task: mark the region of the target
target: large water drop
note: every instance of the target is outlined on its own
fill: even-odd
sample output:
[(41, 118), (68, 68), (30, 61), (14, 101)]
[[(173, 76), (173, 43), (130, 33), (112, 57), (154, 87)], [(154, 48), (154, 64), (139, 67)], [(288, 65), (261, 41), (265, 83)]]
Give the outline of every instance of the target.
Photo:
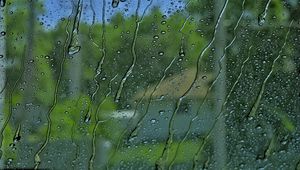
[(112, 7), (114, 8), (118, 7), (119, 1), (120, 0), (112, 0)]

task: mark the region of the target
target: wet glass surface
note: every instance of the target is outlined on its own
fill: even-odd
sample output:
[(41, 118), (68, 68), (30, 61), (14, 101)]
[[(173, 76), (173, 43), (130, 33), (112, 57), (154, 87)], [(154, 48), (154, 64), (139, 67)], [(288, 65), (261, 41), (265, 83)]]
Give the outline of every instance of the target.
[(300, 169), (300, 163), (300, 16), (300, 1), (296, 0), (219, 0), (209, 1), (187, 0), (31, 0), (0, 0), (0, 147), (0, 168), (69, 169)]

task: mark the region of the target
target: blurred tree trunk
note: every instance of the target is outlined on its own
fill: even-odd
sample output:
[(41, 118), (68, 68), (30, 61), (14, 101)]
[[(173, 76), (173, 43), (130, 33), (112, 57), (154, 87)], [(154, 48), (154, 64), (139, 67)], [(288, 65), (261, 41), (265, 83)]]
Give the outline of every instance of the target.
[(75, 100), (75, 97), (78, 97), (80, 93), (81, 80), (80, 80), (82, 69), (81, 60), (81, 58), (80, 52), (73, 55), (72, 54), (72, 59), (70, 61), (68, 75), (69, 73), (68, 77), (70, 78), (69, 87), (69, 96), (73, 99)]
[(20, 83), (19, 87), (24, 89), (22, 96), (23, 96), (20, 106), (17, 108), (16, 113), (12, 115), (14, 118), (12, 122), (16, 132), (15, 137), (21, 138), (23, 132), (28, 131), (28, 129), (32, 129), (32, 123), (27, 122), (34, 122), (26, 120), (30, 117), (32, 120), (33, 115), (37, 113), (34, 109), (34, 93), (38, 87), (37, 88), (35, 75), (36, 69), (36, 63), (34, 55), (34, 36), (36, 19), (35, 8), (36, 4), (36, 0), (30, 0), (24, 4), (28, 5), (27, 10), (28, 8), (28, 23), (26, 31), (24, 33), (24, 37), (26, 37), (26, 42), (23, 50), (25, 54), (23, 54), (24, 59), (19, 59), (24, 61), (24, 71), (22, 79)]
[[(2, 34), (6, 32), (5, 17), (5, 4), (1, 4), (5, 2), (3, 2), (0, 0), (0, 32), (4, 32), (1, 34), (0, 35), (0, 128), (2, 128), (5, 119), (4, 118), (5, 114), (4, 113), (5, 92), (4, 87), (5, 89), (6, 79), (6, 42), (5, 35)], [(1, 159), (0, 162), (0, 168), (4, 167), (3, 166), (3, 159)]]
[(13, 124), (12, 126), (15, 130), (14, 139), (11, 139), (18, 145), (17, 150), (17, 160), (20, 160), (18, 167), (24, 167), (28, 166), (28, 160), (22, 158), (32, 157), (32, 152), (24, 152), (25, 147), (29, 150), (33, 148), (32, 144), (28, 145), (28, 141), (24, 139), (25, 134), (35, 129), (34, 125), (35, 119), (33, 118), (37, 118), (36, 114), (39, 113), (34, 103), (36, 89), (38, 88), (36, 82), (36, 66), (37, 62), (35, 61), (34, 52), (34, 42), (35, 24), (37, 19), (35, 10), (36, 6), (36, 0), (29, 0), (31, 1), (26, 1), (25, 5), (28, 5), (27, 10), (28, 8), (28, 17), (27, 21), (28, 25), (26, 25), (26, 30), (24, 33), (24, 37), (26, 37), (25, 45), (23, 50), (25, 54), (23, 54), (24, 59), (21, 58), (20, 60), (23, 60), (24, 71), (23, 75), (22, 80), (19, 85), (19, 87), (25, 89), (21, 93), (23, 92), (22, 96), (22, 100), (20, 103), (20, 105), (13, 114), (14, 119), (12, 120)]
[(76, 47), (78, 48), (79, 47), (78, 51), (76, 53), (72, 54), (69, 53), (69, 57), (71, 57), (71, 58), (68, 70), (69, 83), (68, 87), (69, 97), (72, 97), (70, 98), (75, 99), (80, 93), (80, 89), (81, 83), (80, 85), (81, 80), (80, 80), (82, 68), (81, 67), (81, 55), (80, 51), (81, 45), (80, 46), (81, 42), (79, 31), (80, 22), (82, 10), (83, 3), (82, 5), (83, 0), (78, 0), (76, 4), (74, 0), (74, 4), (75, 6), (74, 8), (78, 10), (75, 12), (74, 21), (75, 27), (73, 28), (71, 44), (74, 48)]
[[(215, 165), (214, 169), (226, 169), (226, 155), (227, 157), (226, 148), (226, 138), (225, 119), (222, 115), (217, 122), (213, 132), (213, 136), (214, 156)], [(226, 58), (225, 56), (221, 63), (222, 69), (218, 79), (218, 81), (215, 85), (215, 89), (213, 95), (215, 101), (214, 106), (213, 113), (215, 113), (214, 117), (218, 116), (217, 114), (220, 112), (226, 96)], [(223, 16), (220, 21), (215, 37), (215, 54), (214, 75), (217, 76), (219, 72), (220, 68), (219, 62), (224, 53), (224, 49), (226, 44), (226, 33), (224, 23), (224, 19), (226, 15), (225, 12), (228, 9), (225, 9)], [(215, 21), (217, 22), (218, 17), (226, 0), (215, 0)]]
[(22, 104), (25, 106), (21, 109), (17, 115), (17, 121), (18, 125), (23, 119), (27, 117), (27, 115), (25, 115), (30, 113), (26, 112), (31, 110), (30, 107), (32, 107), (34, 102), (34, 88), (37, 88), (34, 79), (35, 81), (35, 68), (36, 70), (34, 55), (34, 42), (35, 22), (36, 22), (35, 5), (36, 4), (35, 0), (30, 0), (32, 1), (28, 1), (28, 7), (29, 15), (27, 28), (27, 32), (25, 32), (26, 36), (26, 43), (25, 48), (24, 72), (23, 76), (24, 88), (24, 95)]

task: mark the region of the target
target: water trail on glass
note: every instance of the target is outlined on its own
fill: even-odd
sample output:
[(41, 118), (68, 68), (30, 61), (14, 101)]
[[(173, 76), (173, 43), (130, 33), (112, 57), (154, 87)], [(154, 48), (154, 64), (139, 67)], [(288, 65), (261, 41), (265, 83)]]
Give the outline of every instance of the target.
[(51, 116), (52, 111), (55, 109), (57, 103), (58, 91), (59, 86), (61, 82), (61, 80), (63, 73), (63, 68), (66, 58), (68, 52), (69, 54), (69, 49), (72, 45), (72, 41), (73, 33), (79, 33), (75, 31), (80, 29), (79, 28), (80, 16), (83, 1), (79, 0), (78, 0), (76, 12), (74, 18), (74, 20), (71, 35), (68, 29), (71, 21), (71, 17), (74, 11), (72, 8), (72, 12), (68, 19), (66, 26), (65, 31), (67, 35), (64, 45), (63, 52), (63, 57), (61, 62), (60, 65), (59, 75), (55, 86), (53, 103), (47, 113), (47, 120), (48, 124), (46, 134), (45, 141), (36, 153), (34, 158), (34, 162), (35, 164), (34, 169), (38, 169), (39, 165), (40, 165), (42, 160), (41, 161), (40, 155), (46, 147), (48, 144), (51, 133), (51, 129), (52, 125)]
[(173, 113), (169, 122), (168, 129), (168, 136), (163, 149), (162, 153), (160, 157), (156, 162), (156, 169), (163, 169), (164, 164), (167, 162), (168, 158), (168, 153), (173, 141), (173, 137), (174, 133), (173, 128), (174, 120), (182, 101), (188, 94), (194, 86), (198, 78), (199, 72), (199, 66), (206, 51), (210, 48), (213, 43), (215, 39), (215, 35), (221, 19), (227, 6), (229, 0), (226, 0), (219, 15), (216, 23), (214, 27), (214, 30), (212, 39), (210, 41), (201, 52), (197, 59), (197, 67), (195, 75), (193, 80), (189, 87), (182, 96), (179, 97), (176, 103), (176, 105)]
[(265, 7), (263, 12), (258, 16), (258, 24), (259, 26), (263, 26), (266, 20), (267, 13), (269, 8), (269, 6), (272, 0), (268, 0), (268, 1)]
[[(99, 48), (102, 54), (101, 58), (98, 62), (97, 66), (95, 70), (95, 74), (93, 78), (94, 83), (95, 81), (96, 87), (96, 88), (91, 97), (91, 101), (89, 105), (88, 110), (84, 118), (86, 123), (90, 121), (92, 114), (92, 106), (94, 102), (95, 98), (96, 95), (100, 88), (100, 84), (97, 79), (97, 78), (102, 72), (103, 64), (105, 60), (106, 54), (106, 25), (105, 18), (106, 0), (103, 0), (102, 13), (102, 33), (101, 40), (102, 38), (101, 49), (99, 46), (93, 39), (91, 33), (91, 26), (89, 29), (89, 36), (95, 46)], [(93, 14), (93, 20), (92, 25), (94, 24), (95, 20), (95, 11), (92, 4), (92, 0), (90, 2), (90, 6), (92, 10)]]
[[(197, 158), (202, 151), (206, 143), (207, 143), (210, 136), (217, 122), (222, 115), (223, 112), (226, 104), (227, 104), (229, 97), (230, 96), (227, 96), (225, 101), (222, 106), (221, 110), (217, 116), (211, 128), (208, 132), (199, 148), (198, 148), (196, 153), (194, 156), (193, 168), (195, 169), (196, 168)], [(257, 106), (257, 108), (260, 100), (259, 98), (261, 98), (261, 95), (263, 92), (264, 87), (268, 79), (271, 75), (272, 73), (276, 62), (280, 57), (284, 47), (285, 47), (287, 38), (289, 34), (291, 26), (293, 22), (294, 21), (291, 21), (289, 27), (289, 28), (285, 36), (285, 39), (283, 44), (280, 50), (278, 55), (273, 62), (272, 68), (268, 75), (264, 81), (264, 82), (261, 89), (260, 93), (250, 113), (251, 116), (251, 114), (256, 104)], [(249, 48), (249, 52), (251, 50), (252, 46)], [(253, 114), (254, 114), (256, 110), (255, 109)], [(248, 60), (248, 59), (249, 58), (245, 59)], [(244, 61), (243, 65), (245, 63)], [(240, 77), (239, 75), (238, 79)], [(242, 70), (241, 71), (242, 73)], [(240, 74), (241, 76), (241, 73)]]
[(198, 108), (195, 116), (189, 123), (188, 129), (185, 133), (184, 137), (183, 138), (179, 143), (176, 148), (174, 157), (173, 158), (170, 164), (169, 169), (172, 169), (172, 167), (175, 161), (176, 157), (178, 153), (178, 150), (181, 145), (186, 139), (190, 132), (192, 124), (197, 118), (199, 116), (199, 112), (201, 109), (206, 100), (208, 95), (213, 87), (217, 81), (221, 73), (222, 69), (222, 65), (221, 63), (224, 58), (225, 58), (228, 48), (230, 48), (235, 41), (237, 37), (237, 35), (236, 31), (243, 17), (244, 13), (245, 5), (245, 1), (247, 0), (243, 0), (242, 7), (242, 11), (240, 16), (233, 30), (234, 34), (233, 32), (234, 35), (232, 39), (228, 45), (225, 48), (223, 52), (223, 54), (219, 60), (219, 65), (220, 69), (218, 73), (218, 74), (215, 79), (206, 92), (206, 93), (202, 102)]
[(110, 81), (108, 85), (108, 88), (109, 90), (102, 101), (101, 101), (96, 110), (95, 115), (95, 125), (93, 129), (92, 144), (92, 154), (89, 160), (89, 169), (93, 169), (94, 162), (96, 154), (96, 135), (97, 129), (100, 123), (103, 123), (107, 121), (108, 120), (100, 120), (99, 117), (99, 111), (101, 107), (106, 100), (109, 95), (111, 94), (112, 90), (111, 84), (115, 79), (118, 75), (117, 75), (113, 77)]
[(7, 81), (7, 83), (10, 88), (9, 93), (9, 110), (8, 115), (4, 122), (3, 126), (1, 127), (0, 136), (0, 154), (0, 160), (2, 157), (2, 146), (3, 142), (4, 134), (3, 134), (9, 122), (10, 121), (13, 114), (13, 104), (12, 99), (13, 101), (13, 96), (14, 92), (17, 87), (17, 86), (20, 82), (23, 76), (25, 69), (25, 54), (26, 46), (24, 46), (23, 54), (21, 64), (21, 69), (19, 75), (19, 76), (11, 88), (10, 85)]
[(185, 53), (183, 49), (183, 44), (185, 35), (184, 34), (182, 31), (184, 29), (185, 25), (190, 17), (190, 15), (187, 17), (186, 18), (179, 31), (182, 35), (181, 42), (180, 50), (179, 52), (179, 56), (177, 56), (175, 56), (164, 70), (163, 75), (160, 80), (155, 86), (152, 92), (151, 93), (147, 104), (145, 113), (144, 113), (140, 119), (139, 119), (137, 124), (129, 134), (129, 139), (130, 139), (137, 135), (137, 133), (149, 110), (150, 104), (153, 99), (153, 96), (167, 75), (167, 74), (169, 70), (173, 64), (177, 59), (180, 56), (181, 57), (182, 57), (186, 54)]
[(130, 67), (128, 69), (126, 73), (122, 79), (119, 86), (118, 90), (115, 97), (115, 102), (119, 102), (124, 85), (128, 77), (131, 75), (136, 63), (137, 58), (136, 51), (136, 47), (137, 37), (140, 25), (148, 8), (150, 7), (153, 1), (153, 0), (150, 1), (150, 2), (145, 9), (142, 15), (141, 19), (139, 19), (138, 12), (138, 11), (140, 7), (141, 0), (138, 0), (135, 16), (135, 21), (136, 23), (135, 28), (134, 35), (131, 47), (131, 52), (133, 57), (132, 59), (132, 63)]
[(289, 28), (287, 33), (286, 33), (283, 45), (281, 47), (277, 57), (273, 60), (272, 64), (271, 69), (268, 74), (264, 80), (260, 89), (260, 91), (251, 110), (249, 114), (249, 116), (254, 116), (258, 108), (262, 97), (265, 89), (265, 87), (267, 83), (267, 82), (271, 76), (274, 71), (275, 65), (278, 59), (280, 58), (283, 51), (285, 47), (288, 37), (289, 33), (290, 33), (290, 29), (293, 22), (293, 20), (292, 20), (289, 25)]
[(117, 141), (117, 143), (116, 147), (109, 158), (107, 164), (107, 169), (109, 169), (109, 166), (111, 161), (114, 157), (118, 150), (121, 145), (121, 142), (124, 136), (133, 122), (133, 120), (136, 116), (138, 107), (144, 99), (149, 87), (149, 83), (146, 89), (145, 89), (142, 97), (140, 98), (135, 107), (133, 115), (129, 120), (126, 126), (119, 137)]

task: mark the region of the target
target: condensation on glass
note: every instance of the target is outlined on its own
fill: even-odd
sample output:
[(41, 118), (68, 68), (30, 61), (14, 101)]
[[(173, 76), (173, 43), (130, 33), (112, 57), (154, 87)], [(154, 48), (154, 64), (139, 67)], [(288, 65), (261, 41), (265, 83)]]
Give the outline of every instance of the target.
[(173, 0), (167, 1), (147, 0), (0, 0), (0, 158), (0, 169), (30, 168), (39, 169), (300, 169), (300, 163), (300, 38), (300, 0), (263, 0), (259, 1), (243, 0), (238, 1), (228, 0), (201, 1), (197, 0)]

